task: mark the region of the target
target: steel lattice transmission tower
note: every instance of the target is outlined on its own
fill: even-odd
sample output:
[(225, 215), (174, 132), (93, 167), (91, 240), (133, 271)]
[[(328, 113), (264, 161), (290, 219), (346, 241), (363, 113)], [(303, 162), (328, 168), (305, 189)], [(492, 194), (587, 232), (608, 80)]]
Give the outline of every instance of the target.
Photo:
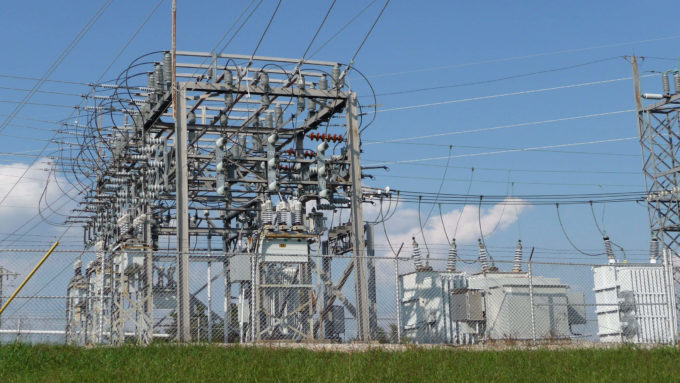
[[(638, 58), (633, 55), (632, 60), (637, 122), (641, 147), (651, 233), (653, 238), (658, 239), (672, 260), (675, 284), (680, 283), (680, 92), (680, 73), (676, 71), (667, 71), (662, 74), (662, 93), (642, 93), (638, 67)], [(671, 88), (671, 76), (674, 81), (675, 93)], [(643, 104), (643, 99), (654, 103)]]

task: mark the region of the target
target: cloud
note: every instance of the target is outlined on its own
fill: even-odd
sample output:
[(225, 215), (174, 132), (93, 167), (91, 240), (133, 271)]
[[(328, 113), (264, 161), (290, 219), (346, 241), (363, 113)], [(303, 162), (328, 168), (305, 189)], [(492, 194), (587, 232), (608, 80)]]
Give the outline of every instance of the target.
[[(421, 206), (420, 219), (423, 224), (423, 234), (421, 234), (418, 209), (407, 206), (401, 203), (396, 206), (396, 213), (386, 222), (384, 230), (381, 223), (375, 226), (375, 237), (376, 257), (394, 257), (389, 245), (387, 238), (396, 252), (402, 244), (404, 245), (399, 258), (410, 257), (412, 253), (412, 237), (415, 237), (425, 255), (425, 247), (422, 238), (424, 234), (429, 246), (431, 259), (441, 259), (441, 261), (432, 263), (435, 268), (442, 268), (448, 251), (447, 233), (449, 241), (455, 236), (458, 245), (475, 244), (480, 236), (480, 226), (486, 240), (512, 226), (526, 209), (528, 205), (518, 204), (519, 199), (509, 197), (502, 202), (489, 208), (482, 206), (481, 211), (478, 205), (466, 205), (462, 208), (453, 209), (439, 213), (439, 208), (435, 206), (429, 218), (425, 221), (432, 205), (425, 205)], [(364, 210), (365, 219), (370, 220), (380, 215), (380, 205), (367, 206)], [(379, 267), (377, 271), (377, 280), (392, 281), (394, 277), (392, 270), (383, 270)], [(411, 262), (406, 263), (400, 262), (400, 272), (407, 271), (412, 268)], [(378, 263), (388, 266), (385, 262), (392, 263), (384, 260)], [(383, 202), (383, 209), (387, 210), (387, 205)]]
[[(420, 220), (423, 224), (423, 231), (426, 241), (439, 244), (447, 242), (447, 233), (450, 240), (455, 235), (457, 243), (462, 244), (474, 243), (480, 236), (480, 229), (486, 239), (506, 229), (516, 222), (520, 214), (526, 209), (527, 205), (518, 204), (521, 200), (509, 197), (502, 202), (489, 208), (480, 208), (476, 205), (466, 205), (461, 209), (453, 209), (440, 215), (437, 208), (433, 209), (428, 220), (427, 216), (430, 211), (430, 206), (426, 205), (422, 208), (420, 214), (415, 208), (407, 208), (401, 202), (397, 205), (395, 214), (386, 223), (386, 230), (391, 242), (398, 246), (403, 242), (410, 245), (412, 237), (416, 237), (417, 242), (422, 242)], [(365, 208), (365, 218), (380, 216), (380, 207), (375, 205)], [(383, 234), (381, 239), (387, 244)], [(376, 239), (380, 236), (376, 233)]]
[[(63, 193), (59, 187), (67, 184), (61, 177), (50, 176), (48, 159), (41, 159), (31, 166), (23, 163), (14, 163), (6, 165), (0, 165), (0, 200), (10, 193), (0, 206), (0, 214), (3, 218), (0, 222), (0, 232), (11, 232), (19, 225), (39, 213), (40, 206), (44, 211), (47, 203), (52, 204)], [(63, 198), (58, 201), (57, 206), (67, 200)], [(63, 221), (62, 217), (52, 219), (58, 222)], [(59, 211), (67, 213), (68, 211), (63, 208)]]

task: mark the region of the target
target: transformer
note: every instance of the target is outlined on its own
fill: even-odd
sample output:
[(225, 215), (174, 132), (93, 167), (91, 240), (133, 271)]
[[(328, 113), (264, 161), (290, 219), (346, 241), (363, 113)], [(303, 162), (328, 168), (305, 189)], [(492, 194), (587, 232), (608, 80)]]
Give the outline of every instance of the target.
[[(400, 305), (399, 310), (403, 336), (418, 344), (442, 343), (449, 344), (470, 344), (485, 340), (569, 339), (573, 336), (572, 325), (586, 325), (585, 299), (583, 293), (571, 292), (569, 286), (562, 283), (558, 279), (513, 272), (490, 272), (471, 275), (461, 272), (417, 271), (399, 276)], [(533, 299), (534, 311), (530, 310)]]
[(672, 287), (672, 273), (665, 264), (657, 263), (642, 264), (622, 263), (617, 263), (593, 267), (594, 287), (599, 340), (603, 342), (656, 343), (673, 343), (675, 338), (675, 301)]

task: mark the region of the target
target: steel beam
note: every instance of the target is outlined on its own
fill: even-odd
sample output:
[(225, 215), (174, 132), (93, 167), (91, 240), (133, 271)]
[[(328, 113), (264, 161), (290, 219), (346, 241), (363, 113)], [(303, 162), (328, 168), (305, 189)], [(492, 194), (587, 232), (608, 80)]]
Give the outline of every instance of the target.
[(360, 136), (358, 123), (357, 102), (357, 95), (353, 91), (348, 98), (346, 109), (348, 148), (350, 163), (350, 177), (352, 182), (351, 193), (351, 200), (352, 250), (354, 258), (354, 267), (356, 298), (357, 339), (361, 341), (371, 341), (368, 288), (367, 283), (367, 275), (364, 226), (362, 207), (362, 184), (360, 154)]
[(177, 332), (178, 342), (191, 342), (190, 313), (189, 270), (189, 228), (188, 195), (187, 133), (186, 110), (186, 86), (178, 84), (175, 136), (175, 159), (176, 163), (175, 170), (176, 190), (177, 250), (177, 269), (178, 273), (177, 294), (178, 303), (177, 322)]

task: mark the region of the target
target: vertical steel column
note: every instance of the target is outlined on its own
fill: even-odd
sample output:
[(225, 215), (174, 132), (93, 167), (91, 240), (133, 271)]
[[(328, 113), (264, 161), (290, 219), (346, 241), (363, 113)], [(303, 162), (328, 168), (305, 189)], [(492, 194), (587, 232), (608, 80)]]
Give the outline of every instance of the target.
[[(231, 320), (231, 293), (230, 268), (228, 252), (229, 254), (227, 235), (223, 239), (223, 255), (225, 259), (223, 263), (224, 283), (224, 313), (223, 336), (224, 343), (229, 343)], [(227, 223), (225, 227), (229, 227)]]
[(147, 202), (144, 207), (144, 211), (145, 217), (143, 234), (144, 244), (144, 264), (142, 292), (143, 300), (143, 319), (142, 338), (141, 340), (142, 344), (147, 345), (151, 343), (153, 339), (153, 251), (153, 246), (151, 232), (151, 210)]
[(175, 127), (175, 171), (176, 185), (177, 261), (178, 280), (177, 287), (178, 308), (177, 313), (177, 339), (181, 342), (191, 342), (189, 277), (189, 225), (188, 202), (188, 179), (186, 102), (186, 90), (185, 86), (177, 84), (178, 90), (176, 103), (177, 105)]
[(369, 308), (369, 319), (371, 339), (376, 339), (378, 326), (377, 317), (376, 287), (375, 272), (375, 259), (374, 236), (374, 223), (365, 223), (367, 263), (368, 275), (368, 286)]
[(369, 313), (369, 301), (367, 281), (366, 259), (364, 226), (362, 208), (362, 179), (360, 159), (360, 140), (357, 109), (357, 96), (355, 92), (351, 92), (348, 97), (346, 109), (348, 148), (350, 164), (350, 176), (352, 184), (351, 191), (351, 211), (353, 256), (355, 281), (356, 301), (357, 339), (362, 342), (371, 340)]

